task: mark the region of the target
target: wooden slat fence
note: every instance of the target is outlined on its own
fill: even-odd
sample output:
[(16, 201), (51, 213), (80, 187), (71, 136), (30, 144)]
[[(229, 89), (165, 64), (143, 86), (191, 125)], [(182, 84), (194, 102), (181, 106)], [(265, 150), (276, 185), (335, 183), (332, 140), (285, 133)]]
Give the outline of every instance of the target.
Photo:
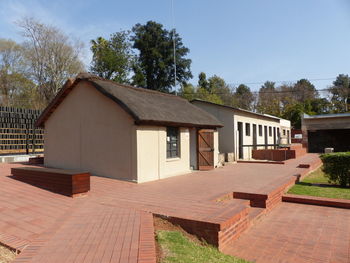
[(36, 120), (39, 116), (41, 112), (38, 110), (24, 109), (9, 107), (0, 107), (0, 155), (13, 154), (18, 154), (41, 153), (44, 151), (44, 133), (43, 129), (35, 129), (34, 125)]

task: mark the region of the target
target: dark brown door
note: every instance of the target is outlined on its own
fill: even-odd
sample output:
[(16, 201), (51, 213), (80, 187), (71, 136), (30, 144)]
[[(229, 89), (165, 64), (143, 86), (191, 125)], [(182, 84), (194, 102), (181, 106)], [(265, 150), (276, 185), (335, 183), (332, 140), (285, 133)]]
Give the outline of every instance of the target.
[(203, 129), (198, 131), (198, 169), (201, 170), (209, 170), (214, 168), (214, 131), (212, 130)]
[(257, 125), (255, 124), (253, 124), (253, 149), (256, 150), (257, 148)]
[(238, 147), (239, 153), (239, 159), (243, 159), (243, 126), (242, 122), (238, 122), (238, 145), (239, 149)]

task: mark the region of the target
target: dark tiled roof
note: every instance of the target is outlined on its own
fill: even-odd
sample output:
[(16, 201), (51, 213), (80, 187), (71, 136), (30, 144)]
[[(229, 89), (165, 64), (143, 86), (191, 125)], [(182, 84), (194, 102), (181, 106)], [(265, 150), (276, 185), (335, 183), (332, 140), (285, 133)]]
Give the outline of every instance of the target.
[(75, 86), (81, 81), (88, 81), (98, 90), (106, 96), (113, 100), (134, 118), (136, 124), (185, 126), (192, 127), (200, 127), (207, 128), (222, 127), (222, 125), (215, 117), (184, 99), (177, 96), (156, 91), (119, 84), (110, 80), (106, 80), (88, 73), (81, 73), (74, 79), (69, 79), (54, 99), (44, 111), (37, 121), (36, 126), (44, 126), (45, 121), (49, 118), (52, 113)]
[(243, 109), (236, 107), (229, 106), (215, 103), (198, 99), (195, 99), (190, 102), (195, 104), (197, 102), (204, 103), (220, 107), (222, 107), (233, 110), (243, 112), (250, 114), (267, 118), (277, 120), (281, 120), (281, 118), (271, 115), (258, 113)]

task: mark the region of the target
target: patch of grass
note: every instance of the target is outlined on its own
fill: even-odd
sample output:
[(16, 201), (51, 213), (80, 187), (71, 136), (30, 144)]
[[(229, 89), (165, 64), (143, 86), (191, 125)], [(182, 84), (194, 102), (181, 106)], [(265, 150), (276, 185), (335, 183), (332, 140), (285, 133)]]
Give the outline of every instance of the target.
[(16, 256), (16, 253), (13, 251), (1, 245), (0, 246), (0, 263), (8, 263), (14, 260)]
[(157, 241), (160, 246), (162, 250), (162, 256), (161, 263), (250, 263), (244, 260), (233, 257), (219, 252), (216, 248), (209, 245), (201, 245), (197, 243), (190, 240), (186, 237), (179, 231), (173, 231), (161, 230), (157, 232)]
[(321, 167), (319, 169), (313, 172), (305, 178), (300, 182), (293, 186), (288, 192), (292, 194), (304, 195), (322, 197), (330, 198), (345, 199), (350, 199), (350, 188), (343, 188), (339, 186), (329, 183), (328, 179), (323, 172)]

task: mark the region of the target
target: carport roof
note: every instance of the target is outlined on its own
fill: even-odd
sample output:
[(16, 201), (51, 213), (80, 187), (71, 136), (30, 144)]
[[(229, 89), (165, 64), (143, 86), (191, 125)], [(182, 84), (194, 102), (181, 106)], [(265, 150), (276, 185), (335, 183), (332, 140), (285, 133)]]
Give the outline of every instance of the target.
[(315, 119), (332, 118), (337, 118), (350, 117), (350, 113), (339, 113), (335, 114), (331, 114), (315, 115), (310, 115), (304, 114), (303, 118), (306, 119)]
[(222, 123), (215, 118), (215, 117), (184, 99), (175, 95), (160, 92), (148, 89), (134, 87), (127, 85), (119, 84), (113, 81), (104, 79), (88, 73), (79, 73), (75, 79), (69, 79), (56, 96), (39, 117), (36, 123), (36, 127), (44, 127), (46, 121), (79, 82), (86, 81), (93, 85), (101, 93), (112, 100), (121, 107), (135, 120), (135, 124), (140, 125), (175, 126), (189, 127), (208, 128), (223, 127)]

